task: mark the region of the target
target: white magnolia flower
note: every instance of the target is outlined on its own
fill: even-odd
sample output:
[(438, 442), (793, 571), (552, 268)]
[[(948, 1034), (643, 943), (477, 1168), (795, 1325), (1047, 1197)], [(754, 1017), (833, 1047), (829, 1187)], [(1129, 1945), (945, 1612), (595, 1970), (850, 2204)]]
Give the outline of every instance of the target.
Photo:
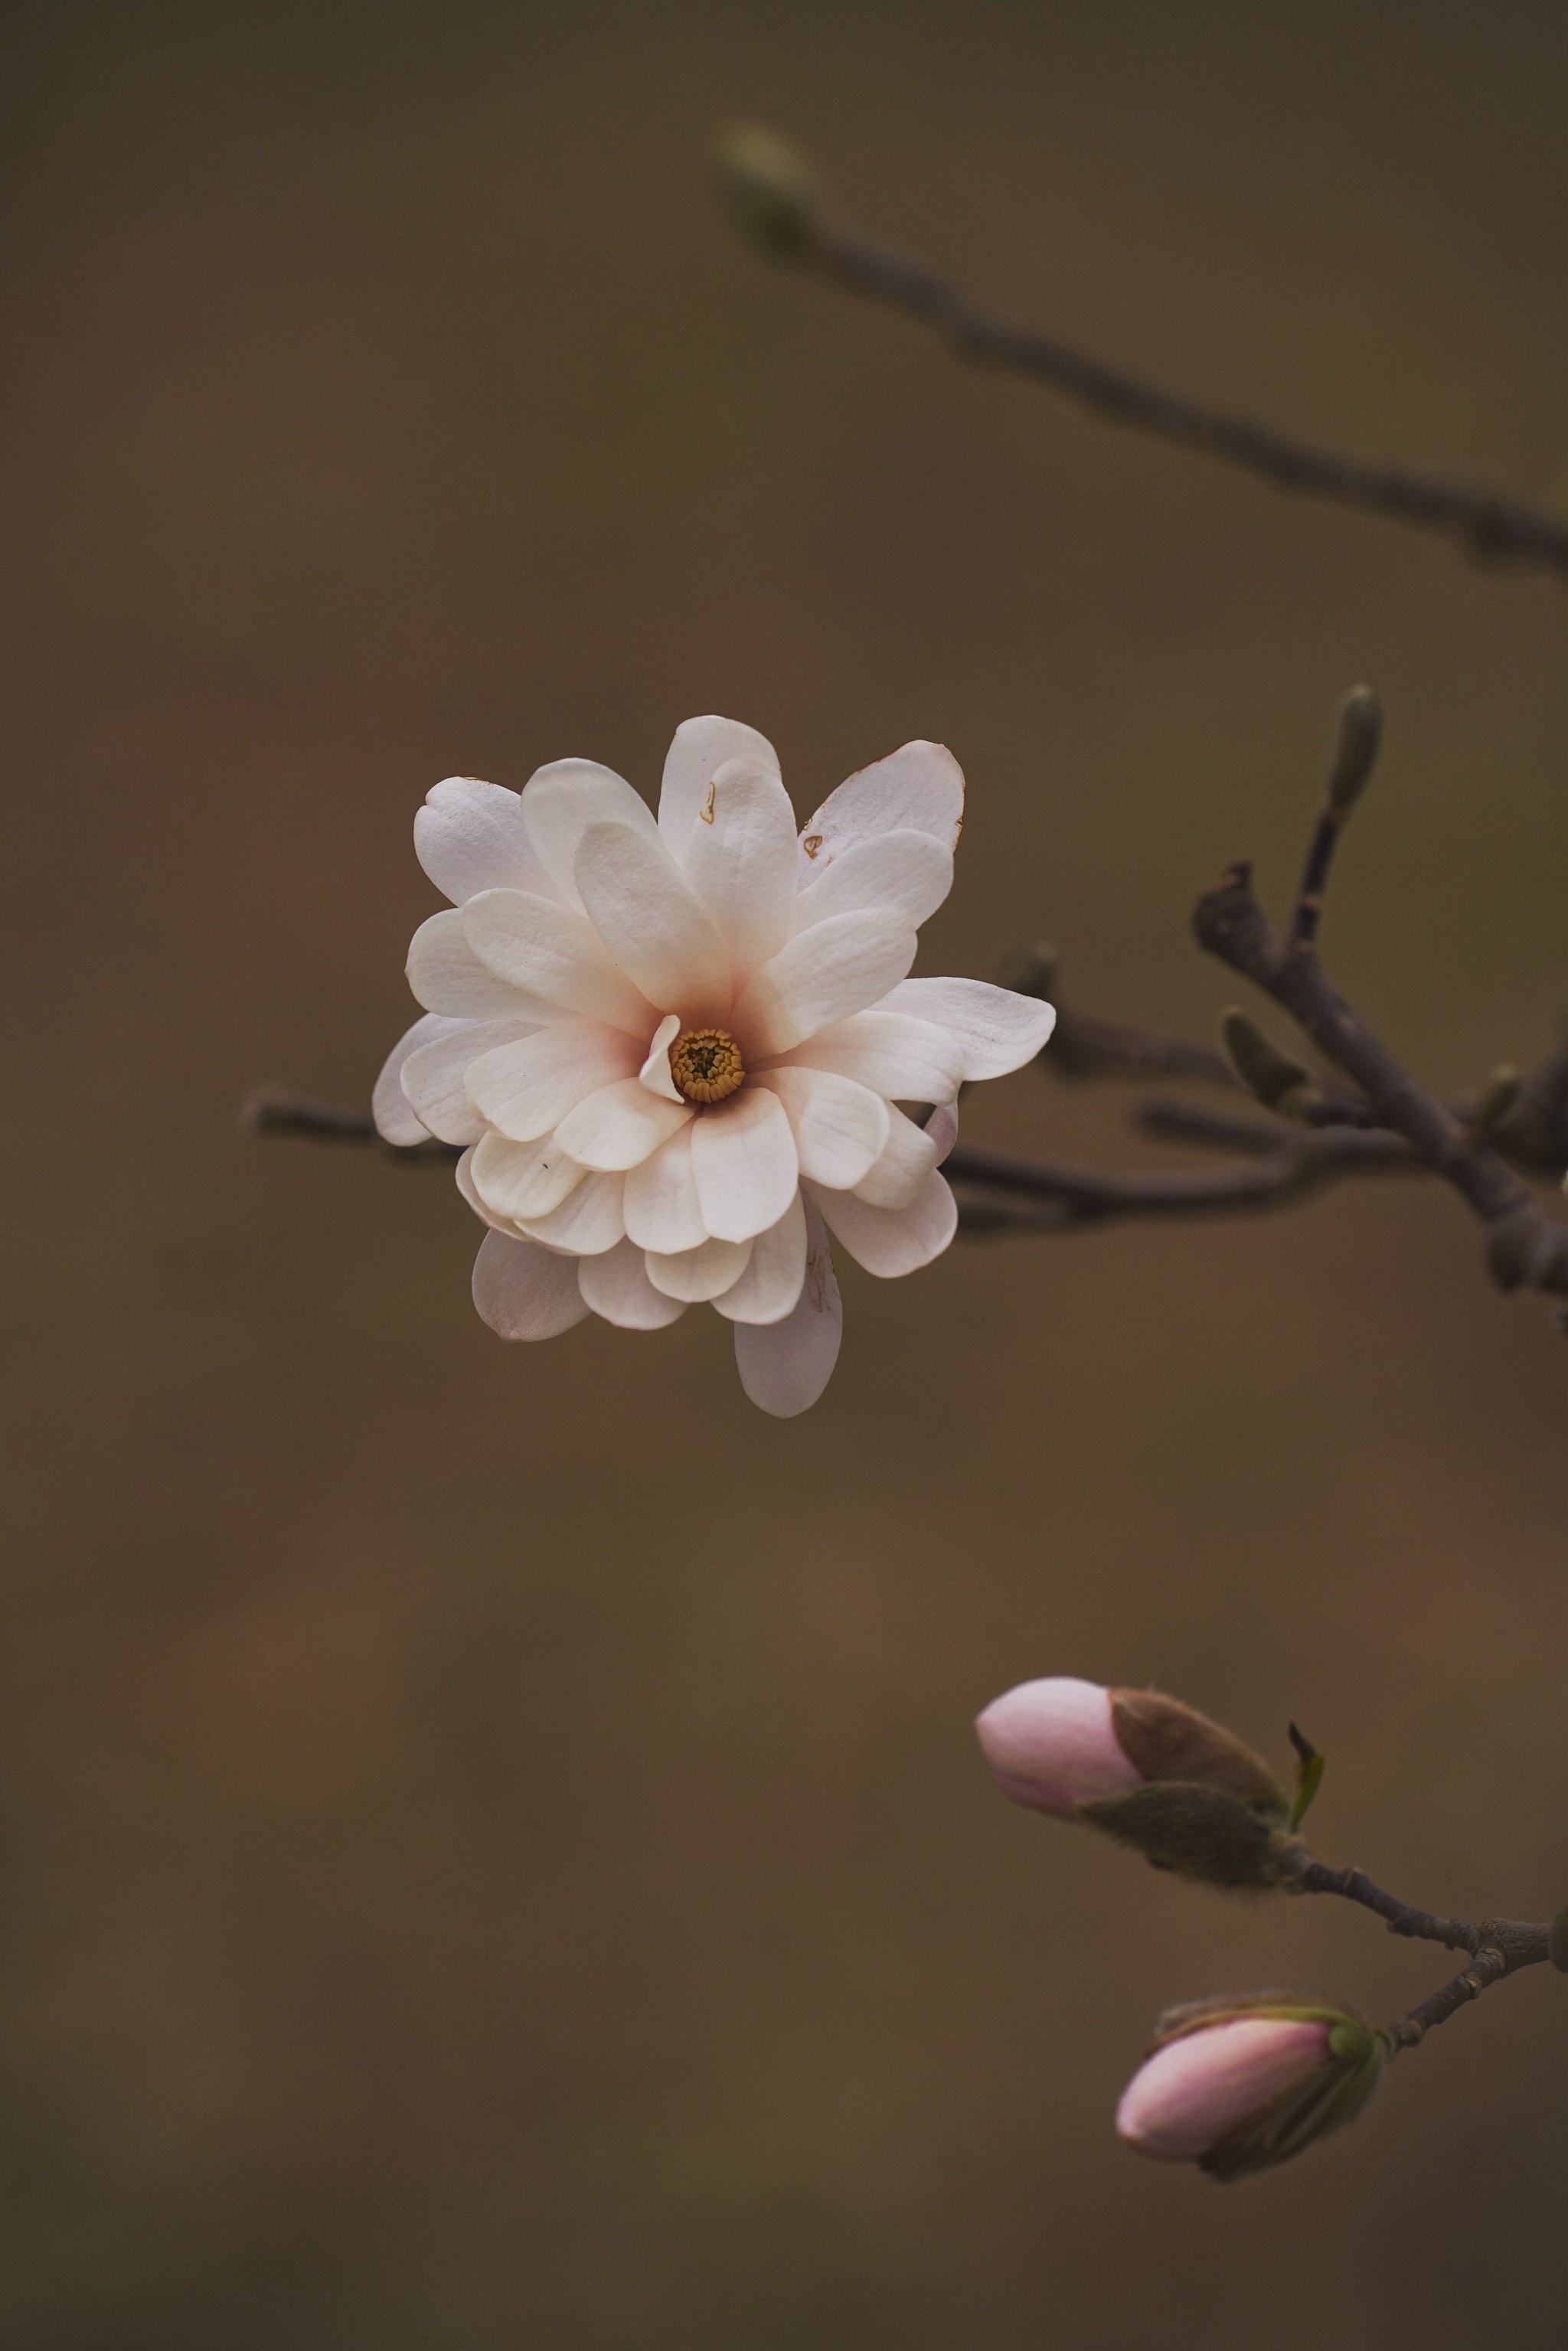
[[(465, 1147), (455, 1173), (463, 1197), (489, 1228), (474, 1268), (474, 1299), (483, 1319), (504, 1338), (548, 1339), (592, 1311), (626, 1329), (658, 1329), (704, 1301), (734, 1324), (741, 1383), (766, 1411), (793, 1416), (821, 1394), (839, 1352), (841, 1314), (827, 1232), (873, 1275), (900, 1276), (934, 1259), (953, 1238), (956, 1205), (937, 1166), (955, 1139), (959, 1083), (1010, 1072), (1040, 1050), (1055, 1016), (1040, 1001), (966, 978), (908, 978), (919, 925), (947, 896), (964, 805), (962, 772), (945, 747), (915, 741), (848, 778), (799, 835), (771, 746), (749, 726), (707, 716), (679, 727), (665, 763), (657, 821), (630, 784), (600, 765), (571, 758), (538, 769), (520, 794), (466, 777), (436, 784), (415, 820), (415, 848), (427, 874), (454, 904), (416, 931), (406, 969), (424, 1010), (389, 1057), (374, 1092), (375, 1122), (387, 1141), (411, 1145), (431, 1134)], [(924, 1127), (897, 1104), (936, 1106)]]

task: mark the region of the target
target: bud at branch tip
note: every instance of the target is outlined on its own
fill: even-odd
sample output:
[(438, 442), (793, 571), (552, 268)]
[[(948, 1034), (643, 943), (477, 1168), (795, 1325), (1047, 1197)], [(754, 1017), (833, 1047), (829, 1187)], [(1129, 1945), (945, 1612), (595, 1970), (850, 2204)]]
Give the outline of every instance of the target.
[(739, 228), (761, 246), (779, 256), (799, 255), (813, 242), (830, 208), (826, 187), (810, 159), (790, 141), (764, 124), (738, 123), (726, 127), (716, 142), (714, 160), (718, 193)]
[(1372, 776), (1379, 752), (1382, 730), (1382, 710), (1376, 695), (1367, 685), (1356, 685), (1348, 692), (1339, 708), (1327, 797), (1328, 807), (1335, 817), (1343, 820), (1356, 805)]

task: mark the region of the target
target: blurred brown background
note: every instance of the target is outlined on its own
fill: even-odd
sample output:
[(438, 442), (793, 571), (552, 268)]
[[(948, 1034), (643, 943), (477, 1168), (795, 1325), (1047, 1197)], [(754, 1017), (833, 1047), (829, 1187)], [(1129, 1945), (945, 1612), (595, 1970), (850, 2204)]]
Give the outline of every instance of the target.
[[(1236, 987), (1188, 946), (1187, 904), (1225, 858), (1252, 851), (1278, 903), (1301, 849), (1338, 692), (1364, 675), (1389, 707), (1386, 763), (1344, 858), (1326, 934), (1337, 975), (1439, 1083), (1542, 1049), (1568, 998), (1568, 666), (1561, 587), (1486, 577), (1409, 532), (1291, 500), (1102, 427), (740, 249), (709, 204), (704, 157), (717, 120), (760, 115), (806, 141), (862, 214), (1058, 329), (1305, 429), (1568, 499), (1568, 18), (1549, 5), (13, 5), (4, 18), (11, 1065), (5, 1212), (16, 1276), (5, 1413), (15, 1506), (4, 1636), (0, 2340), (67, 2351), (946, 2351), (946, 2346), (1308, 2351), (1560, 2342), (1564, 1989), (1542, 1970), (1409, 2059), (1370, 2121), (1293, 2169), (1226, 2192), (1118, 2149), (1112, 2105), (1166, 1999), (1281, 1980), (1396, 2013), (1447, 1970), (1328, 1906), (1229, 1908), (1005, 1806), (982, 1775), (968, 1719), (1001, 1687), (1049, 1670), (1165, 1684), (1280, 1753), (1293, 1712), (1331, 1755), (1316, 1838), (1423, 1903), (1542, 1915), (1568, 1898), (1568, 1353), (1543, 1311), (1491, 1294), (1458, 1208), (1420, 1188), (1340, 1195), (1277, 1222), (955, 1250), (904, 1285), (846, 1276), (847, 1343), (825, 1402), (787, 1425), (744, 1403), (717, 1318), (504, 1350), (468, 1305), (476, 1229), (440, 1174), (235, 1134), (236, 1099), (267, 1078), (359, 1102), (406, 1017), (404, 945), (434, 898), (410, 851), (412, 812), (434, 778), (597, 755), (652, 789), (674, 723), (717, 708), (773, 735), (799, 804), (911, 735), (949, 741), (971, 779), (960, 883), (921, 967), (985, 972), (1009, 940), (1055, 935), (1079, 1001), (1202, 1030)], [(1130, 1155), (1120, 1105), (1028, 1071), (983, 1096), (970, 1135), (1067, 1155)]]

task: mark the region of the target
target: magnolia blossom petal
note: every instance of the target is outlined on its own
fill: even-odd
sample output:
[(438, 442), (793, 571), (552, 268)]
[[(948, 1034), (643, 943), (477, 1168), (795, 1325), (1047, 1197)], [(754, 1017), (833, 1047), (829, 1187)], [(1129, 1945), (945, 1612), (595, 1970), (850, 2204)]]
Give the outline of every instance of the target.
[(1055, 1008), (1038, 999), (973, 979), (957, 977), (904, 979), (883, 1000), (878, 1009), (911, 1015), (946, 1028), (959, 1042), (965, 1057), (964, 1077), (970, 1081), (999, 1077), (1019, 1069), (1040, 1052), (1054, 1029)]
[(559, 1146), (552, 1134), (531, 1143), (514, 1143), (490, 1132), (475, 1146), (470, 1173), (474, 1189), (490, 1214), (509, 1222), (545, 1216), (559, 1205), (582, 1180), (588, 1171)]
[(959, 1132), (958, 1102), (955, 1100), (937, 1106), (926, 1122), (925, 1132), (933, 1143), (936, 1155), (936, 1165), (944, 1164), (956, 1143)]
[(614, 962), (588, 917), (557, 900), (518, 891), (497, 889), (481, 893), (465, 905), (460, 915), (468, 942), (483, 963), (502, 979), (543, 1004), (571, 1015), (603, 1021), (646, 1039), (653, 1008)]
[(757, 1087), (741, 1092), (721, 1105), (708, 1109), (692, 1123), (692, 1165), (704, 1223), (710, 1236), (728, 1241), (743, 1243), (777, 1222), (786, 1210), (799, 1182), (799, 1157), (789, 1121), (780, 1100), (771, 1092)]
[(468, 1068), (482, 1053), (536, 1032), (537, 1023), (504, 1019), (448, 1024), (447, 1032), (413, 1050), (402, 1068), (401, 1084), (406, 1099), (427, 1130), (444, 1141), (462, 1144), (476, 1144), (484, 1131), (484, 1123), (467, 1094), (465, 1081)]
[(757, 1084), (777, 1094), (782, 1102), (795, 1139), (801, 1175), (834, 1188), (854, 1188), (871, 1173), (888, 1144), (890, 1111), (880, 1094), (852, 1080), (835, 1073), (802, 1067), (780, 1067), (761, 1073)]
[(776, 768), (754, 759), (729, 759), (718, 771), (692, 827), (682, 862), (685, 875), (712, 918), (728, 951), (733, 985), (738, 987), (783, 945), (790, 932), (795, 902), (796, 836), (794, 813)]
[(712, 1301), (720, 1315), (734, 1322), (765, 1326), (780, 1321), (796, 1308), (804, 1282), (807, 1259), (807, 1229), (805, 1204), (798, 1192), (779, 1222), (755, 1238), (746, 1270), (729, 1289)]
[(626, 1033), (587, 1021), (563, 1020), (481, 1056), (469, 1068), (467, 1081), (471, 1099), (483, 1116), (504, 1135), (515, 1141), (531, 1141), (549, 1133), (586, 1094), (635, 1072), (639, 1049)]
[(928, 1128), (923, 1128), (895, 1108), (890, 1112), (887, 1142), (876, 1163), (862, 1178), (849, 1186), (858, 1198), (873, 1207), (899, 1210), (908, 1206), (938, 1164), (937, 1143)]
[(878, 908), (832, 916), (795, 935), (758, 971), (734, 1007), (733, 1026), (755, 1057), (785, 1052), (883, 998), (909, 968), (918, 943), (915, 927), (895, 908)]
[(600, 1170), (627, 1170), (640, 1164), (694, 1116), (690, 1104), (672, 1103), (648, 1089), (636, 1078), (624, 1078), (589, 1095), (563, 1118), (556, 1131), (557, 1143), (588, 1167)]
[(951, 852), (927, 833), (904, 829), (852, 842), (794, 899), (794, 928), (802, 929), (831, 915), (887, 904), (896, 907), (918, 927), (947, 897), (952, 885), (954, 860)]
[(472, 1286), (474, 1302), (482, 1319), (497, 1335), (509, 1340), (543, 1340), (558, 1335), (586, 1317), (589, 1310), (579, 1290), (574, 1262), (530, 1242), (493, 1230), (485, 1235), (475, 1263)]
[(737, 1364), (745, 1393), (760, 1408), (778, 1417), (793, 1417), (810, 1407), (823, 1391), (836, 1364), (841, 1337), (841, 1302), (821, 1217), (809, 1200), (805, 1205), (808, 1246), (805, 1276), (800, 1298), (789, 1314), (771, 1325), (737, 1322), (735, 1343)]
[(532, 847), (556, 892), (575, 908), (582, 905), (575, 879), (575, 862), (582, 833), (591, 824), (607, 820), (620, 822), (656, 838), (654, 818), (639, 794), (621, 776), (595, 762), (570, 758), (538, 768), (525, 787), (520, 799)]
[(608, 1252), (578, 1259), (578, 1282), (583, 1298), (593, 1311), (617, 1327), (637, 1330), (654, 1330), (668, 1326), (686, 1311), (685, 1302), (656, 1290), (647, 1277), (643, 1251), (629, 1239), (623, 1239)]
[(956, 1039), (930, 1021), (883, 1010), (866, 1010), (821, 1030), (783, 1057), (788, 1064), (832, 1071), (858, 1081), (890, 1099), (933, 1102), (954, 1098), (964, 1076), (964, 1053)]
[(403, 1093), (400, 1071), (410, 1056), (423, 1046), (444, 1037), (455, 1034), (472, 1024), (443, 1015), (425, 1013), (407, 1029), (387, 1057), (377, 1078), (371, 1099), (372, 1119), (381, 1139), (397, 1146), (411, 1146), (427, 1139), (428, 1132)]
[(465, 1203), (485, 1225), (516, 1238), (516, 1229), (511, 1219), (496, 1215), (487, 1206), (478, 1192), (473, 1178), (472, 1165), (477, 1146), (471, 1145), (462, 1153), (455, 1165), (455, 1176), (458, 1191)]
[(904, 1207), (894, 1209), (871, 1207), (848, 1192), (814, 1188), (813, 1195), (831, 1232), (867, 1271), (882, 1278), (899, 1278), (927, 1264), (947, 1249), (956, 1228), (956, 1204), (950, 1188), (939, 1173), (932, 1172)]
[(1120, 2101), (1115, 2120), (1118, 2136), (1143, 2154), (1172, 2161), (1198, 2159), (1329, 2062), (1330, 2027), (1315, 2021), (1242, 2015), (1195, 2030), (1158, 2048), (1134, 2075)]
[(434, 884), (456, 904), (491, 888), (513, 888), (553, 896), (553, 884), (533, 852), (518, 793), (471, 777), (450, 777), (433, 786), (414, 820), (414, 845), (420, 863)]
[(683, 860), (694, 825), (719, 768), (733, 758), (753, 759), (777, 775), (779, 764), (772, 746), (763, 736), (742, 723), (710, 715), (685, 721), (677, 729), (665, 759), (658, 812), (659, 830), (676, 860)]
[(694, 1121), (680, 1130), (649, 1157), (627, 1173), (624, 1210), (628, 1236), (640, 1246), (667, 1255), (676, 1255), (697, 1247), (708, 1235), (700, 1207), (692, 1156)]
[(681, 1029), (680, 1015), (672, 1013), (663, 1019), (654, 1033), (647, 1057), (639, 1073), (639, 1081), (646, 1088), (668, 1101), (680, 1103), (685, 1100), (675, 1084), (670, 1068), (669, 1050)]
[(505, 1018), (538, 1020), (553, 1017), (551, 1008), (501, 979), (479, 958), (467, 940), (461, 912), (449, 908), (429, 917), (414, 933), (406, 962), (406, 975), (414, 998), (430, 1011), (465, 1019)]
[(649, 1281), (665, 1296), (688, 1303), (703, 1302), (718, 1297), (729, 1289), (745, 1271), (754, 1246), (750, 1238), (739, 1243), (710, 1238), (695, 1248), (673, 1255), (648, 1250), (645, 1260)]
[(1047, 1677), (1019, 1685), (991, 1702), (977, 1719), (976, 1729), (985, 1759), (1003, 1792), (1016, 1802), (1060, 1818), (1073, 1819), (1079, 1802), (1126, 1793), (1143, 1784), (1143, 1776), (1116, 1740), (1111, 1693), (1105, 1687), (1074, 1677)]
[(964, 778), (957, 763), (944, 746), (917, 739), (852, 776), (832, 793), (801, 831), (800, 873), (801, 888), (857, 841), (898, 830), (915, 830), (928, 834), (950, 853), (956, 849), (963, 820)]
[(578, 889), (589, 916), (617, 963), (655, 1008), (680, 1012), (688, 1026), (727, 1011), (730, 998), (728, 956), (716, 926), (651, 825), (648, 831), (617, 822), (592, 823), (583, 832), (574, 868)]
[(623, 1198), (624, 1176), (619, 1173), (589, 1171), (559, 1206), (546, 1214), (519, 1220), (530, 1238), (576, 1256), (597, 1255), (612, 1249), (624, 1237)]

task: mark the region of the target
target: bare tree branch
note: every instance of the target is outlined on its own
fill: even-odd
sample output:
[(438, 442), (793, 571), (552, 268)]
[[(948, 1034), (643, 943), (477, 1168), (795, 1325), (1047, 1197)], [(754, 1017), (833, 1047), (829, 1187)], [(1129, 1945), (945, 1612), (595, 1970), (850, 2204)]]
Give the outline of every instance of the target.
[(721, 185), (742, 225), (770, 251), (926, 324), (962, 358), (1023, 375), (1111, 422), (1209, 456), (1286, 490), (1358, 508), (1447, 537), (1470, 557), (1568, 576), (1568, 519), (1477, 483), (1341, 450), (1200, 401), (1023, 323), (987, 305), (925, 263), (871, 236), (838, 212), (808, 161), (770, 132), (739, 131), (719, 150)]

